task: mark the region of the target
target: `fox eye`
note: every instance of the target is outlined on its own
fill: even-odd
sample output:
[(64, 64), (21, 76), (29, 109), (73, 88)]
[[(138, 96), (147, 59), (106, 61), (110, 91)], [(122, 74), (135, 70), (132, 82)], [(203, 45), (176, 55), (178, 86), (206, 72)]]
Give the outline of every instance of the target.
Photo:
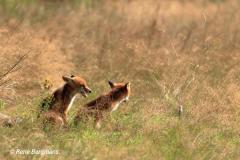
[(84, 84), (83, 86), (81, 83), (80, 88), (84, 88)]

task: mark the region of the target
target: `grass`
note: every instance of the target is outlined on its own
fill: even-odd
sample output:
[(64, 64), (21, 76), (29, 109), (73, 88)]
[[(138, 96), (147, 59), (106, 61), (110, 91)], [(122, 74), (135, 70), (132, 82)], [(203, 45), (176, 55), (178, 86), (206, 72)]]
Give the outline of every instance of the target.
[(5, 105), (4, 101), (0, 99), (0, 111), (2, 108), (3, 110)]
[(50, 17), (55, 16), (58, 11), (60, 10), (64, 10), (68, 8), (73, 9), (77, 6), (83, 5), (87, 8), (92, 8), (95, 1), (89, 0), (73, 0), (69, 2), (59, 1), (58, 0), (52, 1), (31, 0), (24, 0), (20, 1), (16, 0), (1, 0), (0, 3), (0, 13), (1, 11), (3, 17), (1, 21), (8, 21), (11, 19), (16, 19), (21, 22), (29, 23), (34, 24), (45, 21), (46, 20)]
[[(11, 85), (0, 88), (0, 111), (9, 115), (23, 117), (23, 122), (11, 128), (0, 127), (0, 159), (138, 159), (195, 160), (222, 159), (237, 160), (240, 156), (239, 148), (240, 144), (239, 128), (240, 116), (239, 108), (240, 100), (239, 87), (240, 79), (239, 52), (240, 46), (239, 25), (239, 4), (238, 0), (228, 1), (168, 1), (111, 1), (69, 1), (48, 2), (28, 0), (24, 1), (3, 1), (0, 4), (1, 25), (0, 30), (0, 47), (3, 63), (20, 54), (30, 51), (28, 58), (22, 65), (22, 69), (11, 75)], [(45, 81), (53, 83), (53, 89), (62, 85), (61, 75), (67, 74), (81, 75), (86, 79), (93, 92), (88, 98), (78, 97), (69, 114), (69, 129), (43, 128), (41, 121), (37, 117), (41, 100), (47, 93), (42, 89)], [(104, 121), (103, 126), (100, 130), (94, 129), (91, 122), (77, 126), (72, 125), (73, 118), (80, 106), (109, 90), (107, 80), (118, 81), (130, 81), (132, 92), (129, 102), (121, 105), (119, 109)], [(58, 155), (22, 155), (10, 154), (11, 149), (50, 149), (59, 151)], [(177, 117), (179, 104), (183, 106), (183, 113), (181, 118)]]

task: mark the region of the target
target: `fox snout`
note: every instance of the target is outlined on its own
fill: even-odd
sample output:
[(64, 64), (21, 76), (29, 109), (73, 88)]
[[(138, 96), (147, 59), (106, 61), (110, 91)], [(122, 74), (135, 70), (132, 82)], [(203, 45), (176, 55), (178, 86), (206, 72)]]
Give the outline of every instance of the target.
[(81, 89), (80, 87), (80, 92), (83, 97), (87, 97), (87, 94), (91, 93), (93, 91), (88, 87), (82, 87)]
[(84, 89), (86, 93), (91, 93), (92, 91), (89, 87), (85, 87)]
[(126, 97), (126, 100), (125, 98), (123, 102), (128, 102), (129, 101), (129, 97)]

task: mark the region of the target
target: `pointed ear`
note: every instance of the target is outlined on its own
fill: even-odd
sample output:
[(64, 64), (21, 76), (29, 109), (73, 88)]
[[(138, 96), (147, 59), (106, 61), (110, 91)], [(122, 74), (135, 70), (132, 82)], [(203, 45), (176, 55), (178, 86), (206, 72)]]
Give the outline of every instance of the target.
[(113, 82), (109, 80), (108, 82), (111, 88), (115, 87), (114, 86), (114, 83)]
[(129, 89), (130, 88), (130, 84), (132, 83), (128, 82), (125, 84), (125, 87)]
[(67, 76), (62, 76), (62, 78), (65, 82), (70, 83), (68, 82), (72, 82), (72, 78)]

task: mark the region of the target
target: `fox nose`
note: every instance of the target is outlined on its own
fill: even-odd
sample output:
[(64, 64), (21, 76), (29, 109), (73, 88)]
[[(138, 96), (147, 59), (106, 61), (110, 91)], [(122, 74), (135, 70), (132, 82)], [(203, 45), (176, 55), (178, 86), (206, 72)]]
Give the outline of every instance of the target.
[(87, 92), (90, 93), (93, 91), (89, 88), (86, 88)]

